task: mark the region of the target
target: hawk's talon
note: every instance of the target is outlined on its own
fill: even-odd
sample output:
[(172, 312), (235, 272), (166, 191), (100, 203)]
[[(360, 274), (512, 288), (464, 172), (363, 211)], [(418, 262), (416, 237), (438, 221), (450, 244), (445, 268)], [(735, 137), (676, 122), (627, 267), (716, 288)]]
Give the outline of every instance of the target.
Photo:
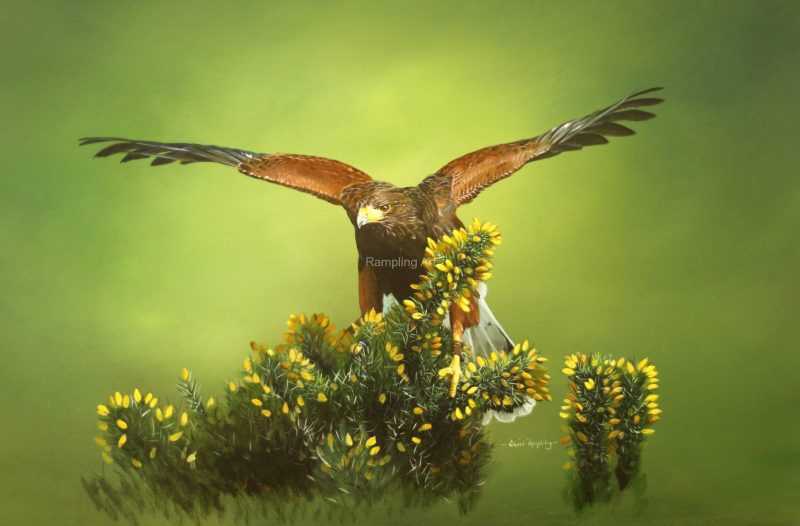
[(460, 358), (460, 354), (453, 354), (451, 364), (447, 367), (439, 370), (438, 375), (441, 379), (447, 376), (452, 376), (450, 385), (449, 394), (450, 397), (455, 397), (457, 388), (460, 380), (461, 373)]

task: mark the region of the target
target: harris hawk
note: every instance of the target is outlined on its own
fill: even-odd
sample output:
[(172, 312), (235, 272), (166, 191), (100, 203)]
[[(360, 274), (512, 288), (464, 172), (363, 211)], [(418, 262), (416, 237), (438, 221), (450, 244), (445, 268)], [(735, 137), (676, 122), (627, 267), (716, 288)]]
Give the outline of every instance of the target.
[[(292, 154), (269, 154), (224, 147), (186, 143), (167, 143), (111, 137), (88, 137), (80, 140), (81, 145), (111, 143), (96, 153), (97, 158), (123, 153), (122, 162), (150, 158), (153, 166), (174, 163), (216, 162), (236, 168), (242, 174), (302, 191), (344, 208), (354, 228), (358, 255), (358, 284), (360, 309), (363, 314), (373, 309), (380, 312), (388, 301), (402, 301), (412, 293), (411, 285), (419, 281), (427, 238), (438, 239), (463, 225), (456, 213), (459, 206), (472, 201), (485, 188), (511, 175), (530, 162), (593, 145), (607, 144), (607, 137), (634, 135), (634, 131), (619, 122), (653, 119), (654, 114), (641, 108), (656, 105), (664, 101), (648, 95), (662, 88), (639, 90), (611, 105), (579, 119), (571, 120), (535, 137), (479, 149), (453, 160), (413, 187), (397, 187), (390, 183), (374, 180), (367, 174), (342, 162), (321, 157)], [(455, 393), (461, 370), (460, 359), (464, 344), (470, 345), (474, 353), (487, 355), (493, 350), (512, 346), (511, 340), (491, 313), (485, 300), (485, 287), (473, 296), (468, 312), (456, 304), (450, 305), (449, 318), (452, 337), (452, 362), (439, 376), (451, 378), (451, 396)]]

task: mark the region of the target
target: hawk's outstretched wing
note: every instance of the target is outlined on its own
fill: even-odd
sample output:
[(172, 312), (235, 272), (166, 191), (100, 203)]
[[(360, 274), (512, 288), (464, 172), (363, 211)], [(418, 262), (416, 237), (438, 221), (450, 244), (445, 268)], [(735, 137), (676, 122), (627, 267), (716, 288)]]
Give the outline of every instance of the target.
[(95, 157), (104, 157), (116, 154), (125, 154), (120, 162), (149, 158), (153, 158), (151, 165), (155, 166), (177, 162), (184, 164), (199, 162), (215, 162), (235, 167), (243, 174), (309, 193), (334, 204), (342, 204), (341, 195), (344, 189), (354, 184), (372, 181), (368, 175), (344, 163), (326, 158), (291, 154), (262, 154), (249, 151), (215, 146), (184, 143), (163, 143), (111, 137), (88, 137), (80, 140), (80, 145), (86, 145), (109, 142), (113, 143), (98, 152)]
[(531, 161), (550, 157), (566, 151), (578, 150), (585, 146), (604, 144), (608, 142), (606, 137), (633, 135), (634, 131), (618, 123), (618, 121), (642, 121), (654, 118), (654, 114), (637, 108), (660, 104), (664, 99), (642, 96), (663, 88), (657, 87), (635, 92), (614, 104), (580, 119), (567, 122), (533, 138), (484, 148), (455, 159), (446, 165), (429, 178), (428, 185), (436, 183), (440, 189), (445, 182), (449, 187), (449, 200), (456, 206), (470, 202), (485, 188), (509, 176)]

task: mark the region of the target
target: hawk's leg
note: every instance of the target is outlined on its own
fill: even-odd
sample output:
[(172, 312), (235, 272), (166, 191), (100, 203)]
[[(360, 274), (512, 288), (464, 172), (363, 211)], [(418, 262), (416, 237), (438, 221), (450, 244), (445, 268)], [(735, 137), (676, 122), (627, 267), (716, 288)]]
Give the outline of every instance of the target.
[(359, 302), (362, 315), (373, 311), (376, 313), (382, 313), (383, 307), (383, 295), (379, 286), (377, 276), (373, 268), (365, 265), (360, 257), (358, 266), (359, 274)]
[(461, 374), (461, 354), (463, 350), (463, 344), (462, 339), (466, 324), (468, 323), (467, 314), (461, 308), (456, 305), (452, 305), (450, 309), (451, 337), (451, 352), (452, 356), (450, 365), (440, 370), (438, 374), (440, 378), (451, 377), (449, 392), (449, 397), (455, 397)]

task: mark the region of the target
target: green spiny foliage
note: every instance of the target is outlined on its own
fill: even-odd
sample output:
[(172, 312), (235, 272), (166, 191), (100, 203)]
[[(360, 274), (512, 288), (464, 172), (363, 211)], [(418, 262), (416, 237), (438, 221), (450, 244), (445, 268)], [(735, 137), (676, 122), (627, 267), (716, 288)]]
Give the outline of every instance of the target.
[[(565, 399), (560, 416), (566, 420), (568, 434), (562, 440), (573, 460), (564, 466), (571, 471), (570, 493), (576, 508), (580, 509), (597, 501), (609, 501), (616, 491), (612, 479), (615, 475), (619, 491), (625, 490), (639, 475), (641, 467), (641, 451), (646, 438), (655, 431), (649, 425), (659, 420), (661, 411), (658, 407), (658, 395), (651, 392), (659, 386), (657, 369), (646, 358), (637, 363), (633, 360), (596, 355), (589, 356), (578, 353), (567, 357), (562, 371), (568, 378), (569, 393)], [(614, 456), (618, 460), (612, 476), (611, 460)]]
[(445, 234), (440, 241), (428, 240), (423, 267), (426, 271), (420, 283), (411, 287), (417, 291), (411, 298), (404, 300), (404, 304), (413, 319), (436, 326), (442, 323), (451, 303), (456, 303), (465, 311), (470, 311), (470, 299), (478, 282), (488, 280), (491, 276), (492, 265), (489, 258), (494, 254), (495, 247), (501, 243), (500, 233), (494, 224), (481, 222), (476, 218), (468, 229), (457, 229), (449, 236)]
[(430, 242), (417, 295), (403, 306), (396, 305), (384, 315), (370, 311), (344, 331), (335, 331), (328, 318), (320, 314), (291, 316), (283, 343), (274, 347), (253, 343), (238, 380), (229, 382), (222, 396), (203, 399), (197, 381), (187, 369), (181, 371), (178, 387), (182, 403), (162, 405), (156, 397), (136, 390), (131, 394), (114, 393), (106, 404), (98, 407), (103, 462), (117, 467), (118, 477), (95, 476), (83, 482), (98, 508), (115, 518), (124, 517), (134, 522), (146, 510), (196, 518), (233, 506), (242, 519), (266, 515), (280, 519), (306, 499), (326, 502), (334, 509), (345, 510), (352, 504), (373, 504), (390, 496), (407, 504), (424, 505), (445, 497), (457, 500), (462, 512), (469, 510), (486, 475), (491, 449), (480, 422), (486, 410), (508, 412), (534, 400), (550, 400), (543, 358), (524, 341), (509, 352), (499, 351), (475, 357), (465, 348), (460, 384), (453, 397), (438, 373), (449, 362), (450, 332), (441, 324), (443, 314), (453, 303), (466, 307), (478, 283), (490, 277), (488, 258), (501, 239), (494, 226), (476, 221), (437, 242)]

